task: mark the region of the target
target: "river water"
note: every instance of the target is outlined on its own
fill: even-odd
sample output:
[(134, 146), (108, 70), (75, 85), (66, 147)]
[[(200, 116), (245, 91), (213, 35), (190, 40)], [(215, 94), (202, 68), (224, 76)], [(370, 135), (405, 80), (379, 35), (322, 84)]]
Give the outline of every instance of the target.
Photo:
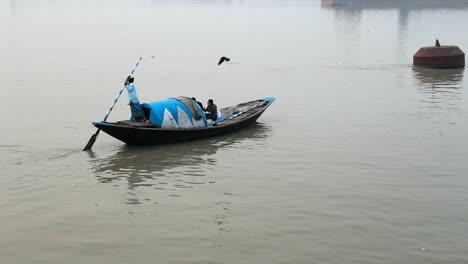
[[(466, 52), (468, 48), (468, 1), (351, 1), (346, 4), (304, 0), (290, 1), (258, 0), (208, 1), (118, 0), (114, 1), (2, 0), (0, 4), (0, 71), (2, 100), (0, 122), (0, 263), (371, 263), (468, 263), (468, 214), (465, 210), (468, 197), (468, 84), (464, 70), (432, 70), (412, 67), (412, 56), (420, 47), (433, 45), (436, 38), (444, 45), (457, 45)], [(130, 147), (102, 133), (90, 153), (80, 151), (95, 131), (90, 122), (101, 120), (139, 55), (144, 58), (136, 73), (136, 82), (142, 102), (182, 95), (193, 96), (204, 102), (212, 97), (219, 108), (271, 95), (278, 98), (254, 126), (237, 133), (183, 144), (149, 147)], [(124, 95), (111, 114), (110, 120), (128, 119), (129, 111)], [(220, 56), (230, 56), (231, 62), (216, 66)]]

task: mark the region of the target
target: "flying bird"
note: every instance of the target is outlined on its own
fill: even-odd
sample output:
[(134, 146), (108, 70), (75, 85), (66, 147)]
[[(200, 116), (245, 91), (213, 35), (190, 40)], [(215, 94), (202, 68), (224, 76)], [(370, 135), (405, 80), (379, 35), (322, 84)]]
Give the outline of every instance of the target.
[(222, 57), (221, 57), (218, 63), (218, 65), (220, 65), (225, 61), (229, 62), (230, 60), (231, 59), (224, 56)]

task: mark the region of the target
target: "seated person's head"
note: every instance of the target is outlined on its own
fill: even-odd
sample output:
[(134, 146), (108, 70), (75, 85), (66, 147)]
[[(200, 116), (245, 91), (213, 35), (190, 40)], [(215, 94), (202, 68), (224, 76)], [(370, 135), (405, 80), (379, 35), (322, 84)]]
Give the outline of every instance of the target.
[(209, 99), (208, 101), (208, 105), (213, 105), (214, 103), (213, 104), (213, 99)]

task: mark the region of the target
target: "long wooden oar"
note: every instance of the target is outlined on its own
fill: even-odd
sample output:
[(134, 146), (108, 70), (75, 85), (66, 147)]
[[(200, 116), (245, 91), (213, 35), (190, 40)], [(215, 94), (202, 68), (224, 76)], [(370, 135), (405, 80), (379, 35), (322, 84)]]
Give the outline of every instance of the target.
[[(86, 145), (83, 150), (84, 151), (90, 150), (94, 144), (96, 140), (98, 135), (99, 135), (100, 129), (98, 129), (91, 137)], [(109, 115), (110, 114), (119, 98), (126, 86), (125, 84), (120, 90), (118, 94), (114, 100), (110, 108), (105, 116), (103, 121), (101, 122), (106, 122), (107, 119)], [(132, 70), (130, 74), (130, 76), (133, 76), (134, 73), (139, 64), (142, 59), (142, 57), (140, 57)]]

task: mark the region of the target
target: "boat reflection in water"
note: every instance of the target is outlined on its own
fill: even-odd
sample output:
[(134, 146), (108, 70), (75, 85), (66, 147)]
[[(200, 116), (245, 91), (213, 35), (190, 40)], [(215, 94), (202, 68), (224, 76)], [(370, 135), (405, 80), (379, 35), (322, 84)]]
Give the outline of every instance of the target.
[(133, 191), (142, 187), (165, 191), (174, 191), (184, 188), (192, 188), (197, 185), (215, 183), (215, 178), (209, 176), (209, 172), (217, 165), (217, 158), (215, 154), (219, 151), (229, 151), (229, 149), (241, 149), (247, 151), (264, 147), (272, 129), (268, 126), (257, 122), (257, 124), (246, 128), (234, 133), (209, 139), (177, 144), (157, 146), (138, 147), (125, 145), (119, 148), (115, 154), (105, 157), (94, 156), (90, 160), (97, 178), (101, 183), (111, 183), (118, 186), (124, 181), (128, 186), (129, 196), (126, 203), (133, 204), (138, 204), (142, 202)]

